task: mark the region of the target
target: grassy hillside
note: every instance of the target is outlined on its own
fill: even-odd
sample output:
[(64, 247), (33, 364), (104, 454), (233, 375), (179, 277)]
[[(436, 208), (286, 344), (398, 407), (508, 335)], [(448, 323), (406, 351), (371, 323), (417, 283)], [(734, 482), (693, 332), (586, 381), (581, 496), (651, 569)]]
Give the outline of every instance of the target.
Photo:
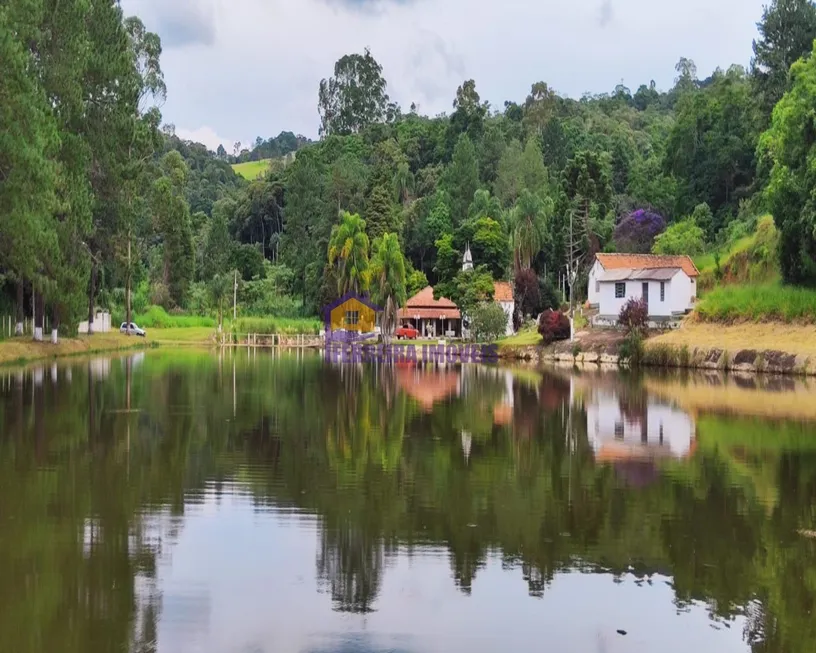
[(719, 262), (715, 253), (708, 253), (695, 258), (694, 262), (700, 272), (699, 287), (702, 292), (717, 286), (732, 284), (745, 284), (774, 283), (779, 281), (780, 275), (776, 255), (778, 235), (772, 216), (767, 215), (758, 219), (755, 232), (730, 243), (719, 252)]
[(233, 170), (239, 175), (250, 181), (255, 179), (264, 174), (269, 167), (271, 159), (261, 159), (261, 160), (242, 163), (232, 165)]
[(730, 323), (743, 321), (762, 322), (779, 321), (787, 323), (816, 323), (816, 290), (782, 285), (777, 256), (779, 234), (770, 215), (758, 219), (755, 232), (736, 240), (719, 252), (719, 258), (711, 253), (696, 258), (695, 263), (701, 273), (699, 281), (700, 298), (696, 307), (696, 314), (705, 321), (726, 322)]
[(730, 322), (743, 320), (797, 322), (812, 323), (816, 322), (816, 291), (807, 288), (784, 286), (778, 283), (767, 284), (727, 285), (717, 287), (704, 295), (696, 307), (697, 314), (704, 320)]

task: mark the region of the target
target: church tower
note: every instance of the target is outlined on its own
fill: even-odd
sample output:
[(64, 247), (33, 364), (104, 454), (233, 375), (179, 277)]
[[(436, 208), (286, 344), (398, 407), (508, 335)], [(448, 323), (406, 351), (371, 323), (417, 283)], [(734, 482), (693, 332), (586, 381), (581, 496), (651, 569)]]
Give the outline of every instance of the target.
[(468, 243), (463, 259), (463, 263), (462, 270), (465, 271), (473, 269), (473, 262), (471, 252), (469, 247), (469, 243)]

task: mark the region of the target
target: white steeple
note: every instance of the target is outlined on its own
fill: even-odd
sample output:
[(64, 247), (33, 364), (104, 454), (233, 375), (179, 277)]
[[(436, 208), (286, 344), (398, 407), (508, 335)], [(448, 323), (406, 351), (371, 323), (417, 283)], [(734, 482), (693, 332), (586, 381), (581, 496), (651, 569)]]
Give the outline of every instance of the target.
[(463, 263), (462, 270), (465, 271), (473, 269), (473, 261), (470, 249), (468, 243), (463, 259)]

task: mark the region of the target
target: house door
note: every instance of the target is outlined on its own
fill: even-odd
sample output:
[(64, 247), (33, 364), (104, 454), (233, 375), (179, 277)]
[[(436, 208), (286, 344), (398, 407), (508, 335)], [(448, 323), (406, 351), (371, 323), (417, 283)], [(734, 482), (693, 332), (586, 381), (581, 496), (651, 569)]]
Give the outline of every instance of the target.
[(648, 309), (649, 301), (649, 286), (648, 282), (644, 282), (642, 285), (642, 298)]

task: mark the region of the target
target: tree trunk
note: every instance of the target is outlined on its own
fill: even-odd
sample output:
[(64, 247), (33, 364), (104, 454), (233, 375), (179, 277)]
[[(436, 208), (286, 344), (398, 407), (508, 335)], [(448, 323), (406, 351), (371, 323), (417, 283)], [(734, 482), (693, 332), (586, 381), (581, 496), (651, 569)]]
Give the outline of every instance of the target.
[(92, 335), (93, 331), (95, 310), (95, 298), (97, 278), (97, 264), (96, 260), (92, 258), (92, 264), (89, 285), (89, 295), (88, 318), (88, 335)]
[(59, 337), (58, 333), (60, 324), (60, 313), (58, 305), (55, 304), (52, 308), (51, 340), (52, 344), (58, 344)]
[(35, 290), (34, 293), (34, 299), (35, 313), (34, 320), (33, 339), (36, 341), (43, 341), (44, 302), (42, 293)]
[(131, 256), (131, 238), (129, 233), (128, 240), (128, 253), (126, 279), (126, 329), (125, 334), (130, 336), (130, 331), (129, 324), (130, 326), (132, 316), (131, 311), (131, 293), (132, 279)]
[(15, 336), (23, 336), (23, 329), (25, 312), (24, 303), (24, 284), (22, 280), (19, 280), (17, 284), (16, 307), (16, 317)]

